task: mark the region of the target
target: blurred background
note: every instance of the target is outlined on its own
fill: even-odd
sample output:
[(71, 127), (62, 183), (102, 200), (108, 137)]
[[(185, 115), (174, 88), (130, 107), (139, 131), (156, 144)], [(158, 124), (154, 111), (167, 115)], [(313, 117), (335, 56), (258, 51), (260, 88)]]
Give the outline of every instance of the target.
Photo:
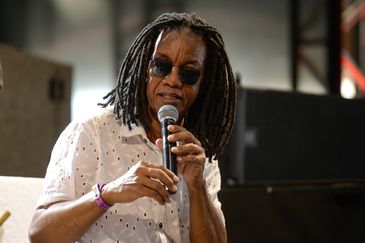
[[(127, 50), (137, 35), (145, 25), (164, 12), (180, 11), (195, 12), (221, 31), (226, 43), (226, 47), (235, 71), (241, 74), (241, 84), (249, 87), (271, 88), (283, 90), (291, 90), (290, 73), (290, 3), (286, 0), (280, 0), (273, 2), (268, 0), (256, 1), (224, 1), (214, 0), (210, 1), (154, 0), (150, 1), (144, 0), (129, 1), (115, 0), (102, 1), (98, 0), (81, 0), (76, 2), (71, 0), (27, 1), (11, 1), (1, 0), (1, 42), (14, 45), (32, 54), (73, 66), (71, 119), (77, 118), (89, 112), (94, 106), (114, 85), (119, 66)], [(319, 12), (315, 22), (317, 38), (325, 38), (326, 26), (326, 16)], [(324, 93), (326, 89), (314, 81), (308, 81), (305, 89), (318, 93)], [(304, 1), (312, 11), (316, 11), (319, 2), (324, 5), (325, 1), (313, 1), (309, 4)], [(325, 48), (319, 47), (321, 58), (325, 58)], [(325, 5), (322, 13), (326, 12)]]
[[(365, 0), (133, 0), (52, 0), (44, 1), (0, 0), (0, 60), (2, 64), (4, 84), (0, 94), (0, 175), (43, 177), (53, 145), (60, 133), (70, 120), (82, 118), (98, 109), (97, 104), (107, 92), (114, 87), (120, 63), (132, 42), (145, 25), (164, 12), (195, 12), (220, 31), (226, 43), (226, 50), (239, 83), (237, 124), (232, 138), (223, 156), (221, 166), (223, 185), (222, 199), (226, 205), (226, 214), (236, 218), (242, 216), (231, 203), (234, 198), (254, 198), (251, 203), (241, 204), (241, 209), (250, 211), (262, 216), (271, 215), (275, 227), (267, 223), (268, 236), (281, 242), (305, 242), (297, 239), (306, 239), (317, 242), (345, 242), (341, 241), (317, 241), (322, 232), (335, 232), (346, 227), (350, 233), (342, 235), (335, 235), (332, 239), (351, 239), (347, 242), (360, 242), (359, 218), (354, 215), (364, 211), (364, 197), (365, 159), (362, 153), (365, 135)], [(334, 211), (328, 211), (328, 199), (337, 207), (350, 207), (351, 215), (340, 214), (326, 219), (321, 215), (315, 218), (318, 223), (310, 229), (318, 227), (316, 233), (310, 232), (311, 238), (304, 232), (277, 234), (291, 224), (281, 218), (281, 224), (274, 220), (279, 214), (272, 214), (272, 202), (266, 198), (277, 184), (282, 193), (275, 205), (283, 206), (280, 202), (295, 203), (313, 197), (312, 209), (302, 210), (303, 215), (313, 215), (313, 211), (321, 211), (329, 215), (335, 215)], [(233, 218), (228, 221), (229, 233), (242, 232), (242, 223), (235, 223)], [(261, 239), (262, 235), (251, 221), (247, 221), (252, 227), (246, 233), (251, 232), (252, 239)], [(340, 188), (340, 194), (351, 192), (349, 197), (335, 197), (326, 193), (334, 188)], [(292, 193), (303, 187), (292, 186), (305, 183), (307, 190), (293, 201)], [(348, 224), (333, 224), (337, 220), (345, 222), (343, 216)], [(268, 210), (253, 210), (257, 205)], [(305, 225), (305, 220), (296, 223), (301, 226)], [(329, 221), (333, 221), (328, 227), (324, 227)]]
[[(0, 42), (5, 50), (0, 58), (2, 62), (5, 82), (0, 98), (2, 111), (2, 133), (12, 137), (19, 132), (19, 125), (13, 121), (23, 122), (23, 130), (29, 130), (36, 137), (44, 133), (35, 128), (45, 129), (45, 124), (54, 125), (44, 139), (38, 139), (44, 149), (43, 156), (36, 160), (42, 169), (20, 171), (23, 162), (19, 162), (19, 166), (10, 166), (4, 174), (13, 173), (43, 175), (51, 147), (58, 135), (70, 120), (82, 118), (98, 109), (97, 103), (102, 101), (105, 94), (114, 87), (120, 64), (133, 40), (145, 25), (164, 12), (194, 12), (203, 17), (220, 31), (224, 38), (227, 51), (240, 86), (236, 136), (223, 160), (242, 162), (231, 165), (224, 163), (224, 180), (228, 183), (242, 183), (249, 177), (260, 179), (277, 179), (279, 175), (267, 176), (252, 175), (260, 165), (265, 168), (267, 163), (288, 157), (283, 163), (289, 163), (294, 168), (280, 169), (284, 179), (333, 178), (365, 176), (365, 165), (349, 166), (356, 160), (365, 161), (360, 152), (364, 130), (362, 125), (364, 121), (363, 102), (365, 87), (365, 52), (364, 1), (346, 0), (243, 0), (220, 1), (216, 0), (137, 0), (133, 1), (111, 0), (106, 1), (96, 0), (55, 0), (41, 1), (1, 0), (0, 5)], [(1, 136), (7, 154), (22, 143), (24, 151), (35, 143), (29, 139), (20, 140), (16, 141)], [(307, 168), (302, 168), (302, 176), (290, 173), (303, 159), (312, 161), (313, 166), (323, 164), (323, 169), (313, 175), (311, 162), (303, 161)], [(32, 158), (37, 152), (36, 148), (16, 156), (18, 160), (24, 161), (21, 156)], [(32, 57), (39, 61), (32, 63), (23, 61)], [(326, 174), (329, 164), (338, 166)], [(19, 56), (17, 62), (15, 53), (28, 56)], [(249, 176), (244, 175), (243, 170), (248, 170)], [(345, 172), (341, 170), (341, 164), (346, 167)], [(47, 73), (44, 65), (50, 65)], [(255, 168), (251, 168), (249, 163), (253, 163)], [(10, 162), (15, 158), (7, 157)]]

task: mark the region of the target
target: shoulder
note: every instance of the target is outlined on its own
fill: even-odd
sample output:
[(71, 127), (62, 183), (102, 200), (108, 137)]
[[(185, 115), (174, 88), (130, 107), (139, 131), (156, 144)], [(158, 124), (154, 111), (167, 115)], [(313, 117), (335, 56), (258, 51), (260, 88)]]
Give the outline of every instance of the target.
[(107, 125), (114, 124), (118, 123), (118, 125), (120, 125), (118, 119), (117, 121), (116, 116), (113, 112), (113, 111), (112, 107), (105, 107), (107, 108), (103, 108), (99, 109), (93, 113), (86, 116), (79, 117), (71, 121), (67, 128), (69, 128), (81, 130), (95, 130), (100, 129), (100, 130)]
[(88, 116), (72, 121), (69, 126), (74, 129), (78, 129), (81, 133), (82, 132), (92, 133), (97, 136), (114, 135), (116, 134), (130, 136), (140, 134), (145, 134), (144, 128), (140, 125), (134, 124), (129, 128), (127, 125), (122, 122), (123, 118), (118, 119), (113, 111), (113, 107), (108, 106), (110, 107), (102, 108), (99, 110)]

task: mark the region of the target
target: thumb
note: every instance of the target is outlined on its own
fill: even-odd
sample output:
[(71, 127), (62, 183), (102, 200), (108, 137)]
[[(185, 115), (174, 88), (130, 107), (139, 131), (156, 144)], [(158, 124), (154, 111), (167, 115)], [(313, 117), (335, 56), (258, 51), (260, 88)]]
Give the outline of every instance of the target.
[(161, 138), (160, 138), (156, 140), (155, 143), (155, 144), (160, 151), (162, 151), (163, 146), (163, 142)]

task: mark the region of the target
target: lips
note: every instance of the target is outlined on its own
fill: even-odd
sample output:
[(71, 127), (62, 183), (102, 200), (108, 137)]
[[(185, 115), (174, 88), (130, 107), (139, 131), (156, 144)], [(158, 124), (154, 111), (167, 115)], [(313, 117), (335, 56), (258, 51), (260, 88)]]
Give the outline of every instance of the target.
[(170, 100), (181, 100), (182, 98), (179, 94), (168, 92), (161, 92), (157, 94), (159, 95), (159, 96), (165, 99)]

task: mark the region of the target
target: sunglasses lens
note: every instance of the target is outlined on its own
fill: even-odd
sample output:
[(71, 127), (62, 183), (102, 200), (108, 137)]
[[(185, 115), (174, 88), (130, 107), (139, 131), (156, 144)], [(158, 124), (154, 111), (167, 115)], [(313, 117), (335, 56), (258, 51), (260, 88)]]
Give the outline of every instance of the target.
[(170, 73), (172, 69), (172, 65), (169, 61), (157, 59), (156, 59), (151, 62), (151, 70), (153, 74), (160, 77), (164, 77)]
[[(171, 62), (167, 60), (161, 59), (156, 59), (152, 60), (150, 65), (151, 71), (154, 76), (160, 77), (164, 77), (171, 73), (173, 66)], [(188, 67), (184, 67), (182, 68), (181, 68), (179, 73), (180, 77), (182, 83), (189, 85), (193, 85), (197, 83), (199, 81), (200, 75), (200, 70), (194, 68)]]
[(197, 69), (189, 68), (185, 68), (181, 70), (180, 75), (181, 80), (184, 84), (193, 85), (197, 83), (200, 77), (200, 71)]

